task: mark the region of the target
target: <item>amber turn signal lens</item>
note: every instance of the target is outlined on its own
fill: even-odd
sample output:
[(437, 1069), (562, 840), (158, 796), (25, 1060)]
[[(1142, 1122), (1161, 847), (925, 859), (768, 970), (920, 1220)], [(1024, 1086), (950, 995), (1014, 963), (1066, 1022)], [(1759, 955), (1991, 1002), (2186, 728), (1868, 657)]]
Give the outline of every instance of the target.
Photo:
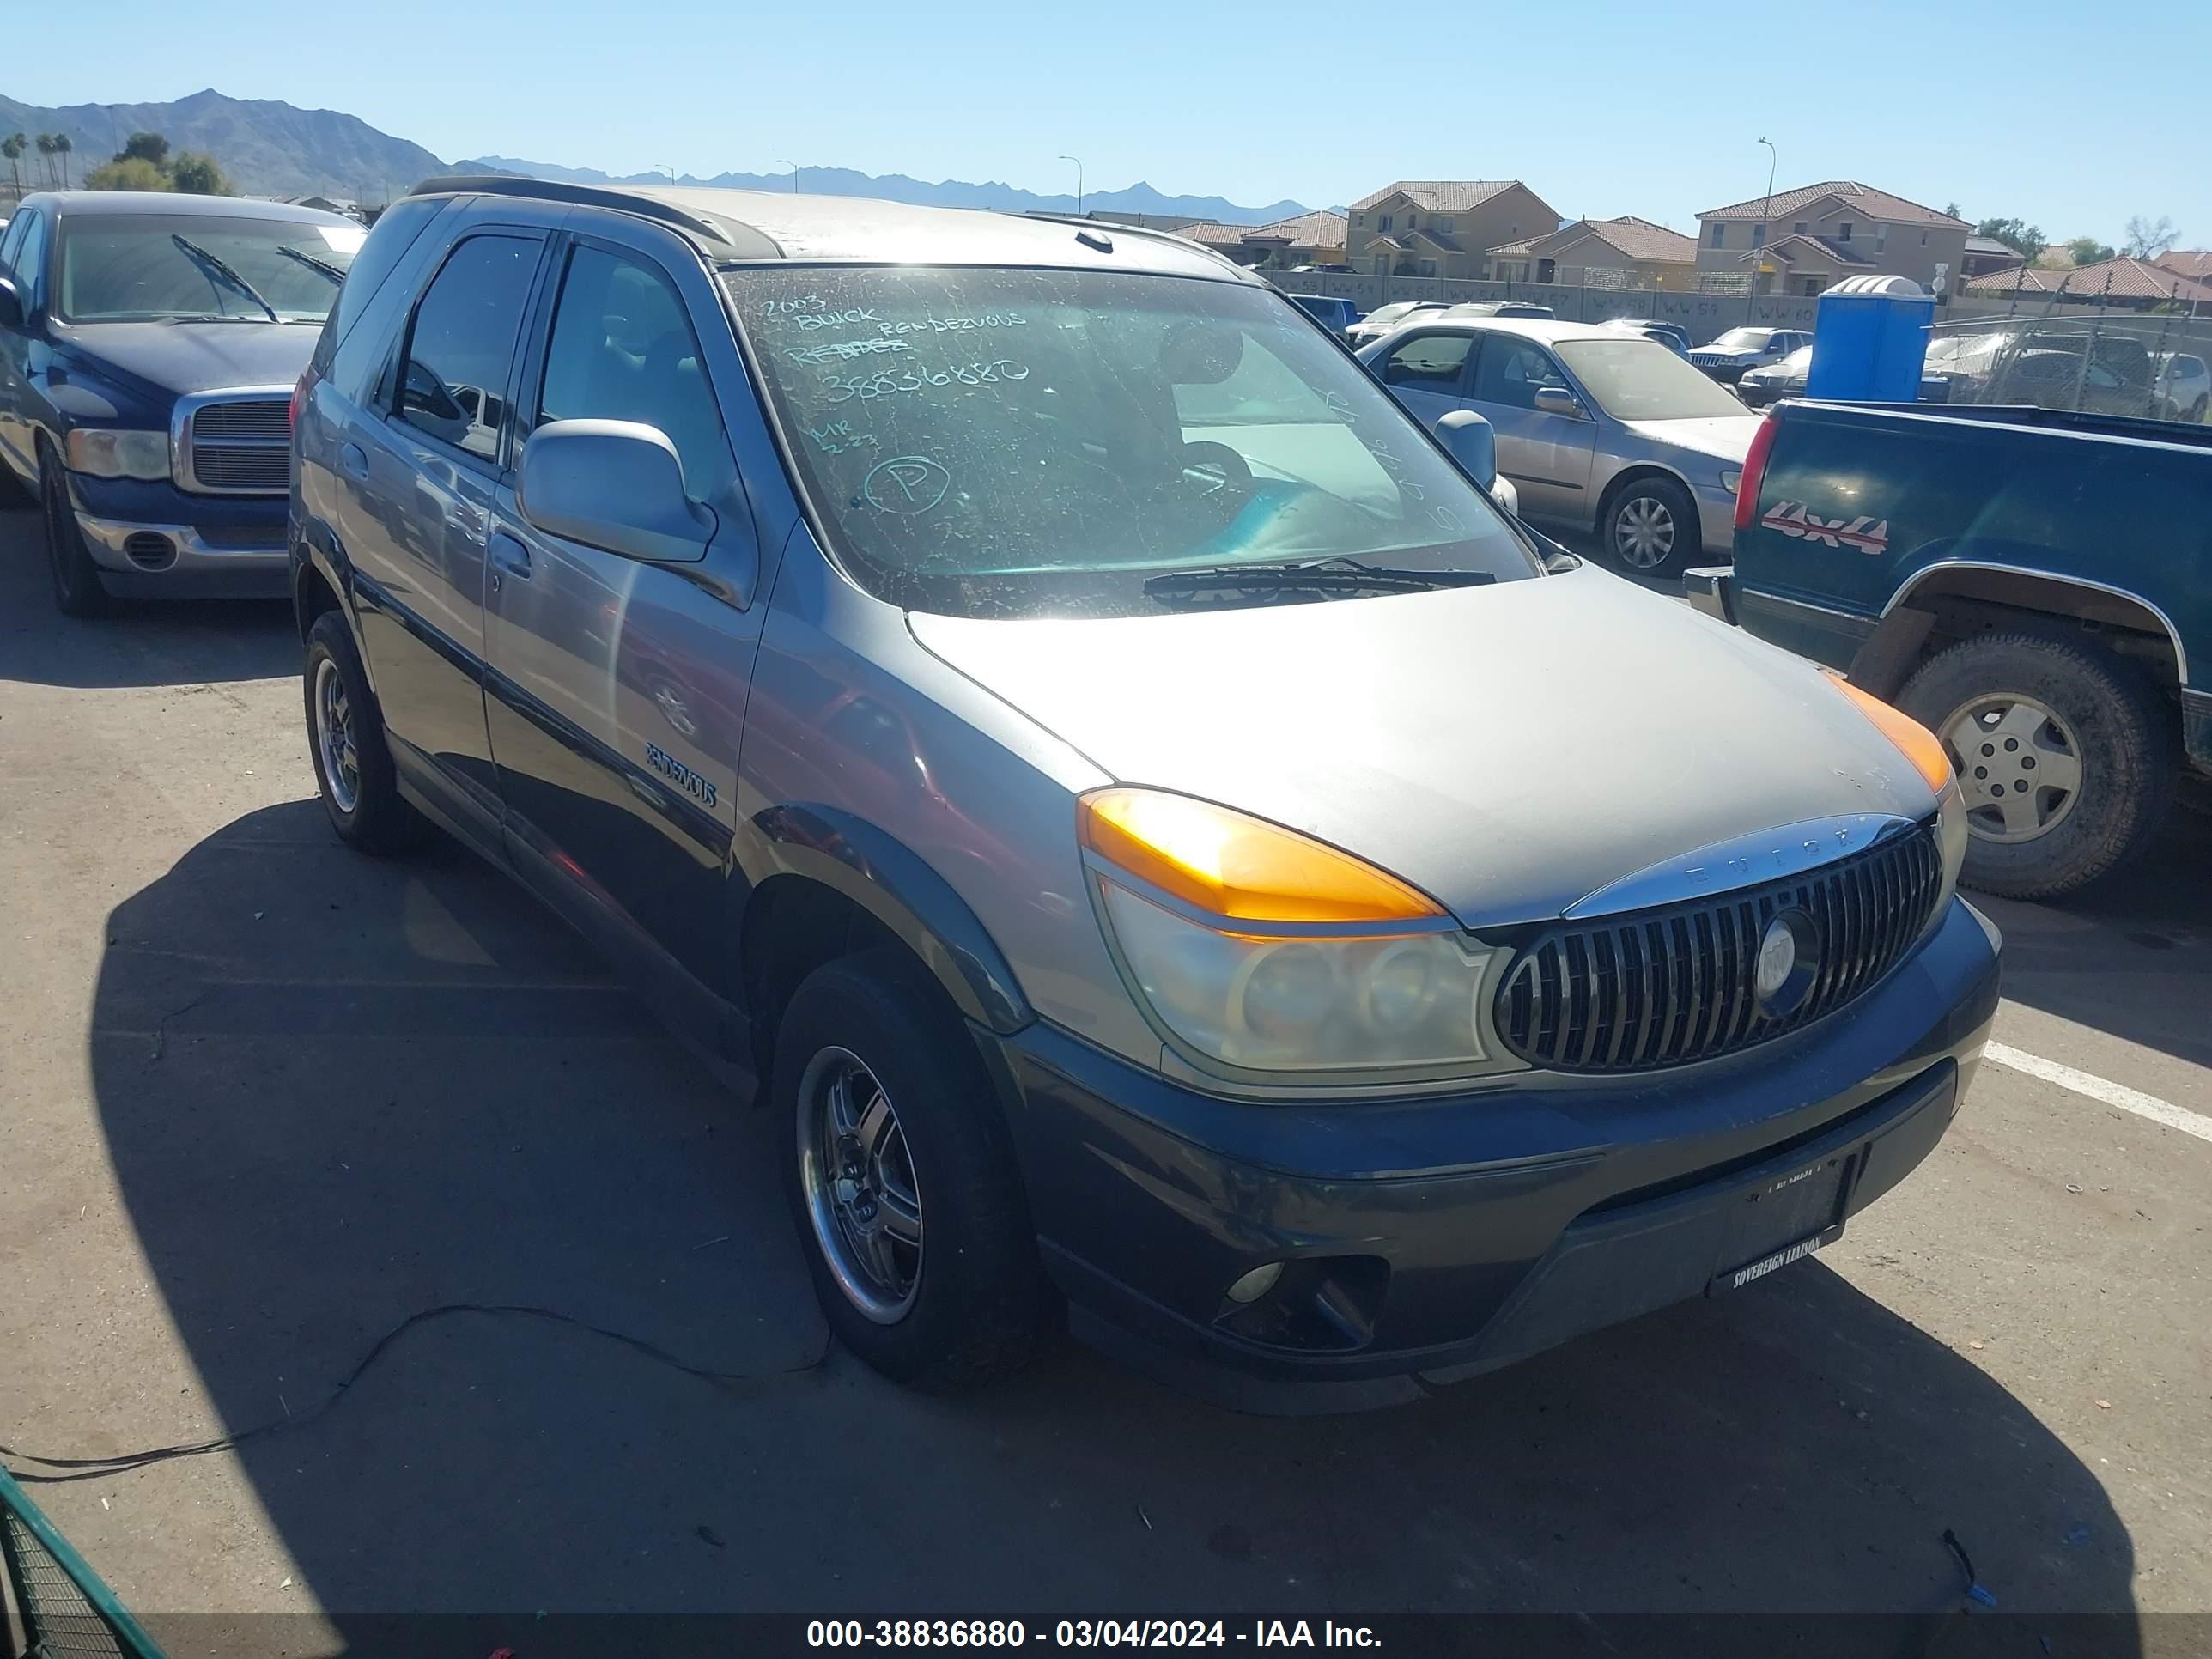
[(1149, 789), (1114, 787), (1085, 795), (1079, 800), (1079, 832), (1083, 845), (1097, 856), (1140, 881), (1224, 919), (1271, 922), (1381, 922), (1443, 918), (1447, 912), (1418, 890), (1352, 857), (1281, 826), (1190, 797)]
[(1830, 678), (1910, 760), (1933, 792), (1940, 794), (1954, 775), (1950, 760), (1940, 740), (1933, 732), (1899, 709), (1863, 690), (1833, 671), (1826, 671)]

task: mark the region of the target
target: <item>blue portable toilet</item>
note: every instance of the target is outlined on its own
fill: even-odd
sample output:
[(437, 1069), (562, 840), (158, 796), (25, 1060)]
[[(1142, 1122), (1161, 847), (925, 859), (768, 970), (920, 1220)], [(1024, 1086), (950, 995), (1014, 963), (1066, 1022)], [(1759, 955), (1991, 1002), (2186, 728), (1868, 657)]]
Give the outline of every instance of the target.
[(1820, 295), (1816, 313), (1814, 349), (1805, 395), (1819, 399), (1911, 402), (1919, 398), (1924, 355), (1936, 305), (1935, 298), (1911, 279), (1893, 276), (1862, 276), (1845, 279)]

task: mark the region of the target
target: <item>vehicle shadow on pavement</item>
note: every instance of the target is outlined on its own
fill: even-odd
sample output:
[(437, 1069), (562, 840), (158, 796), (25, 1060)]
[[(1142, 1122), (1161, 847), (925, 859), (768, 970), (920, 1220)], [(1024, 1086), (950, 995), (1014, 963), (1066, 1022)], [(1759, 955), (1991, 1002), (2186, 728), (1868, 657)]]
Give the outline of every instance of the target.
[(2175, 810), (2158, 842), (2143, 859), (2077, 895), (2043, 903), (2015, 902), (1968, 891), (1969, 899), (1990, 915), (2005, 933), (2004, 993), (2008, 999), (2202, 1066), (2212, 1066), (2212, 1029), (2204, 1014), (2212, 1006), (2212, 879), (2208, 879), (2207, 854), (2212, 851), (2212, 813)]
[[(224, 828), (112, 911), (93, 1014), (91, 1072), (121, 1195), (216, 1420), (231, 1433), (310, 1416), (380, 1339), (420, 1310), (456, 1303), (544, 1307), (627, 1334), (722, 1381), (573, 1327), (518, 1315), (461, 1314), (414, 1326), (325, 1415), (249, 1439), (238, 1455), (306, 1590), (329, 1611), (337, 1644), (377, 1646), (380, 1613), (787, 1610), (817, 1615), (1107, 1616), (1495, 1610), (1955, 1612), (1966, 1586), (1942, 1537), (1952, 1528), (2005, 1609), (2131, 1613), (2132, 1545), (2094, 1475), (1988, 1375), (1813, 1262), (1724, 1299), (1660, 1314), (1398, 1411), (1321, 1420), (1239, 1418), (1184, 1399), (1065, 1344), (1023, 1379), (956, 1402), (903, 1394), (827, 1346), (776, 1186), (775, 1125), (710, 1080), (578, 943), (495, 873), (448, 847), (412, 863), (376, 864), (339, 848), (311, 799), (260, 810)], [(192, 1467), (169, 1463), (131, 1478), (139, 1512)], [(198, 1401), (179, 1400), (174, 1434), (187, 1438)], [(2136, 1650), (2124, 1621), (2100, 1652)]]
[(298, 674), (302, 652), (289, 606), (282, 600), (189, 600), (122, 602), (114, 615), (92, 622), (64, 617), (55, 610), (38, 514), (34, 510), (0, 510), (0, 679), (68, 687), (129, 687), (271, 678)]

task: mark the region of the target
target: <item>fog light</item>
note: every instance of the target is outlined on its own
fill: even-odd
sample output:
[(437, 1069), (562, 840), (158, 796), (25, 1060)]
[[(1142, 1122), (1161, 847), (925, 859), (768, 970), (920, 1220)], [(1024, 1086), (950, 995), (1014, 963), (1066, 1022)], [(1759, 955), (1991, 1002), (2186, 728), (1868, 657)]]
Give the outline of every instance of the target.
[(1272, 1261), (1249, 1271), (1231, 1284), (1225, 1294), (1231, 1301), (1242, 1304), (1249, 1304), (1265, 1296), (1274, 1287), (1282, 1274), (1283, 1262)]

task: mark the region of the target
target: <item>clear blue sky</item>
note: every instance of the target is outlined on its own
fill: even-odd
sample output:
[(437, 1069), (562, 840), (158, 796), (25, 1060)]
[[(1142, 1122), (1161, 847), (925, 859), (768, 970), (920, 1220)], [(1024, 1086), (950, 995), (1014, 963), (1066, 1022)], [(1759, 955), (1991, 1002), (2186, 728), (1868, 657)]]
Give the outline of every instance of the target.
[(1082, 156), (1093, 190), (1147, 181), (1166, 192), (1340, 204), (1397, 177), (1522, 178), (1566, 216), (1633, 212), (1689, 229), (1696, 210), (1759, 194), (1767, 182), (1762, 133), (1779, 148), (1779, 186), (1847, 176), (1933, 204), (2031, 219), (2055, 238), (2087, 233), (2117, 242), (2130, 214), (2171, 215), (2188, 246), (2212, 246), (2212, 172), (2203, 159), (2212, 8), (2192, 2), (2132, 13), (2112, 27), (2059, 0), (1858, 0), (1802, 6), (1735, 0), (1580, 0), (1554, 6), (1385, 6), (1156, 0), (965, 3), (612, 4), (580, 1), (259, 4), (258, 0), (103, 4), (96, 46), (12, 53), (0, 90), (37, 105), (171, 99), (201, 88), (346, 111), (450, 159), (490, 153), (612, 170), (775, 171), (779, 160), (1072, 191), (1064, 152)]

